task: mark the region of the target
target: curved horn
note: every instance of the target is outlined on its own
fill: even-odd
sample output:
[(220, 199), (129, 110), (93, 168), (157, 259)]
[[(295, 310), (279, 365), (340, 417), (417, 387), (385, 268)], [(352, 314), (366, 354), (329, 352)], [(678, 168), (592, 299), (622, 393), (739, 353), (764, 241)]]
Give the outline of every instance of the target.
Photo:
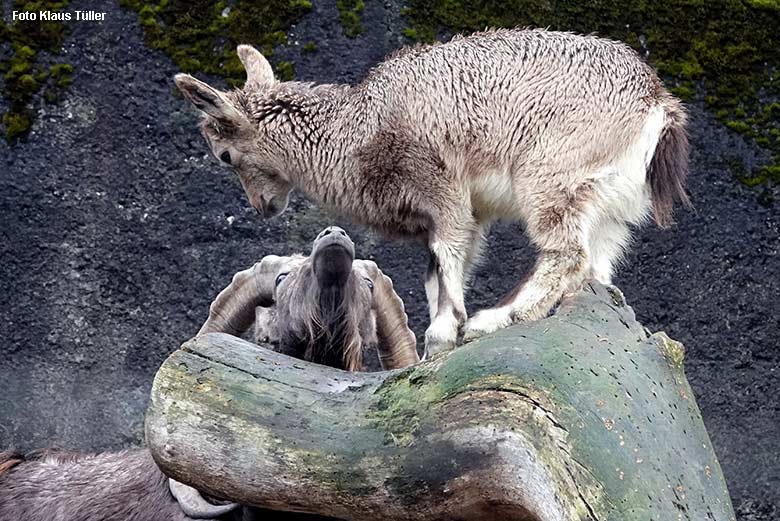
[(215, 505), (210, 503), (204, 499), (198, 490), (189, 486), (169, 478), (168, 481), (170, 491), (179, 504), (183, 512), (189, 517), (195, 519), (212, 519), (217, 518), (234, 510), (240, 506), (236, 503), (230, 503), (222, 505)]
[(382, 272), (373, 261), (354, 261), (363, 263), (367, 272), (374, 284), (374, 308), (376, 317), (379, 357), (383, 369), (393, 369), (406, 367), (420, 361), (416, 348), (416, 338), (413, 332), (409, 328), (403, 302), (393, 288), (392, 280)]
[(246, 71), (247, 77), (245, 88), (251, 89), (255, 89), (264, 85), (272, 85), (275, 81), (273, 71), (270, 64), (264, 56), (256, 49), (250, 45), (242, 44), (237, 47), (237, 54)]
[(287, 262), (290, 258), (269, 255), (248, 269), (235, 274), (230, 284), (222, 290), (210, 306), (209, 317), (199, 330), (198, 335), (213, 332), (222, 332), (237, 336), (243, 334), (255, 320), (255, 308), (259, 306), (267, 307), (273, 304), (276, 275), (283, 264)]

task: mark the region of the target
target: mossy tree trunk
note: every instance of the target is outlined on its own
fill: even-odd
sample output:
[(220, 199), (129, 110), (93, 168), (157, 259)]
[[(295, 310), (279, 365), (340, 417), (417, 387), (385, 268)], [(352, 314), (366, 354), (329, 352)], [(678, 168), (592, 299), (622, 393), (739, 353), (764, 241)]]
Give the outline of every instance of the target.
[(554, 317), (514, 326), (406, 370), (379, 373), (348, 373), (302, 362), (223, 334), (211, 334), (188, 342), (164, 363), (155, 379), (146, 427), (147, 441), (158, 464), (172, 477), (217, 496), (267, 508), (313, 513), (351, 520), (463, 519), (668, 521), (673, 520), (734, 520), (726, 485), (683, 370), (683, 346), (661, 333), (648, 336), (616, 289), (593, 284), (561, 305)]

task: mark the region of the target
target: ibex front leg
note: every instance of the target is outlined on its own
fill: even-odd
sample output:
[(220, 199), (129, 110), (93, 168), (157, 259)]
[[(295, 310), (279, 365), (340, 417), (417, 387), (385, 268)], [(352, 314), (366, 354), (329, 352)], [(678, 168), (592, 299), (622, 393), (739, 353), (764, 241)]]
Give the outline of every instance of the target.
[(430, 254), (431, 258), (426, 281), (426, 289), (432, 321), (426, 332), (426, 355), (432, 355), (455, 347), (459, 327), (464, 323), (467, 317), (465, 308), (463, 292), (465, 268), (471, 245), (472, 230), (467, 226), (448, 230), (439, 230), (429, 241)]
[(429, 262), (426, 273), (425, 288), (429, 313), (429, 318), (431, 323), (435, 320), (438, 310), (439, 282), (439, 267), (437, 259), (433, 252), (429, 252)]
[[(481, 258), (481, 254), (485, 244), (487, 230), (487, 226), (483, 224), (477, 224), (471, 232), (471, 238), (468, 243), (465, 258), (465, 264), (463, 270), (463, 278), (462, 291), (468, 283)], [(438, 277), (439, 266), (435, 255), (431, 252), (426, 275), (425, 286), (430, 320), (433, 321), (436, 317), (438, 308), (439, 288), (439, 275)]]

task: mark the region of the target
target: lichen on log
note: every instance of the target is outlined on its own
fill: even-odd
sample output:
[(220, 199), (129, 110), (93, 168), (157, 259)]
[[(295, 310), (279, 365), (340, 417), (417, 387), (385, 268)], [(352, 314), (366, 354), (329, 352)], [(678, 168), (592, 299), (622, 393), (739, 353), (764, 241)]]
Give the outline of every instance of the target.
[(217, 496), (262, 507), (332, 516), (350, 520), (375, 519), (657, 520), (682, 519), (734, 520), (734, 515), (724, 480), (682, 366), (683, 346), (661, 333), (647, 335), (617, 290), (589, 282), (583, 291), (563, 302), (555, 315), (540, 321), (516, 325), (405, 370), (377, 373), (348, 373), (296, 360), (227, 335), (211, 334), (190, 341), (165, 362), (156, 376), (146, 425), (147, 441), (160, 467), (172, 477)]

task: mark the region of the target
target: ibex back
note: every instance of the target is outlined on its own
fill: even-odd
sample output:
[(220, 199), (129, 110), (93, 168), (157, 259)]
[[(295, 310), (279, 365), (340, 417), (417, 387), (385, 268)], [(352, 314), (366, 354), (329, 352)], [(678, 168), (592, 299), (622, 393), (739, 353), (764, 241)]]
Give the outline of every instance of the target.
[(425, 286), (432, 323), (426, 333), (426, 345), (431, 352), (453, 346), (465, 318), (464, 280), (479, 257), (488, 224), (503, 217), (520, 220), (540, 254), (530, 276), (496, 307), (479, 312), (464, 324), (466, 341), (518, 321), (544, 317), (564, 293), (575, 289), (589, 276), (609, 284), (615, 264), (629, 241), (630, 226), (644, 222), (653, 209), (658, 224), (668, 225), (675, 199), (687, 202), (683, 186), (687, 168), (686, 114), (681, 104), (663, 88), (655, 72), (627, 45), (595, 37), (540, 30), (495, 30), (455, 39), (448, 43), (404, 49), (374, 68), (358, 86), (319, 85), (276, 81), (267, 60), (249, 45), (237, 49), (248, 74), (245, 88), (223, 93), (187, 75), (177, 75), (177, 86), (206, 116), (202, 130), (215, 156), (236, 169), (251, 204), (267, 218), (282, 212), (294, 187), (314, 201), (395, 236), (422, 238), (430, 248), (430, 262)]

